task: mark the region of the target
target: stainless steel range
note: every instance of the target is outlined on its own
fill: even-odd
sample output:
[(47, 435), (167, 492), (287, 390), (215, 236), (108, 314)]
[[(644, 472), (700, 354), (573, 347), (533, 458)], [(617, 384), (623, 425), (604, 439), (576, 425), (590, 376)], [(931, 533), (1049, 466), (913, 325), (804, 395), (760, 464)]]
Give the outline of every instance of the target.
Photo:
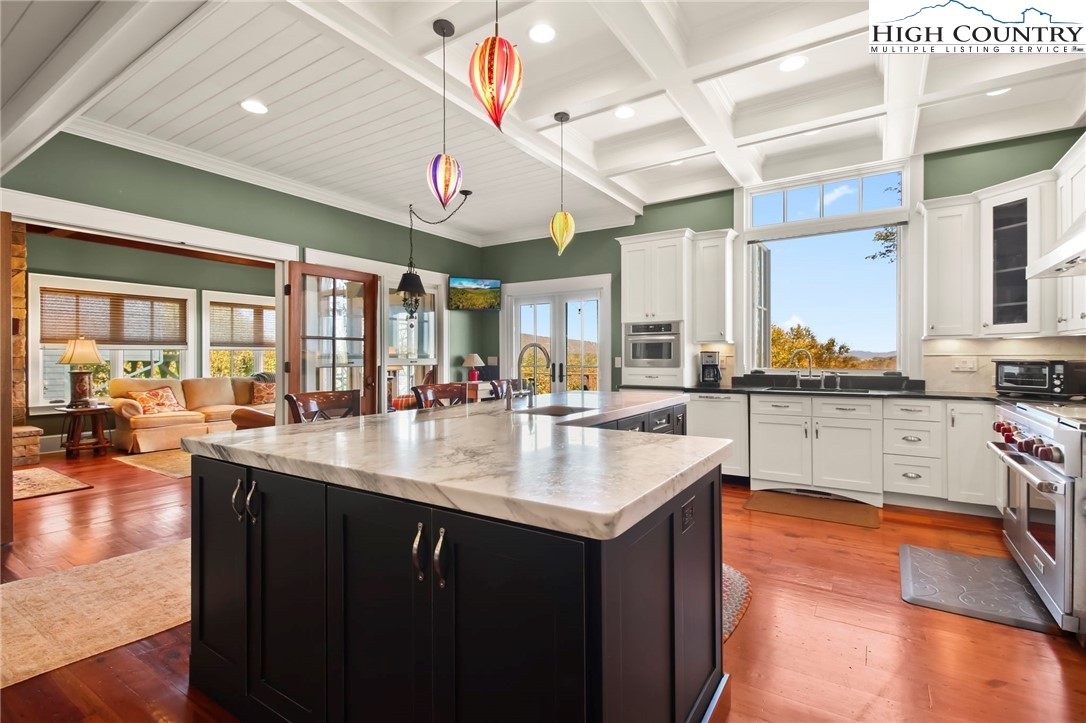
[(988, 446), (1006, 466), (1007, 472), (1003, 511), (1005, 543), (1061, 628), (1073, 632), (1086, 632), (1086, 483), (1083, 479), (1086, 453), (1083, 440), (1086, 436), (1086, 405), (1017, 402), (999, 405), (994, 430), (1003, 436), (1003, 442), (989, 442)]

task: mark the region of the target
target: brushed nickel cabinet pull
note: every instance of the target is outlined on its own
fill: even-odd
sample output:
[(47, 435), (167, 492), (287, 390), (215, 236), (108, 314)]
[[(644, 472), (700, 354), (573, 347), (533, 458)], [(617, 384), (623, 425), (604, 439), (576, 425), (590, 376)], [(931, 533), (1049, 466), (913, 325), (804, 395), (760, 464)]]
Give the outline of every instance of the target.
[(908, 412), (920, 413), (924, 411), (924, 409), (918, 408), (904, 407), (900, 407), (901, 411)]
[(920, 479), (921, 475), (917, 473), (913, 472), (907, 472), (902, 474), (904, 478), (912, 480)]
[(771, 404), (770, 406), (773, 408), (787, 409), (790, 408), (789, 405), (785, 404)]
[(245, 499), (245, 509), (249, 515), (251, 523), (255, 525), (257, 519), (257, 515), (253, 513), (251, 505), (251, 500), (257, 488), (257, 483), (255, 479)]
[(809, 431), (808, 424), (805, 420), (804, 425), (804, 435), (805, 439), (809, 437)]
[(902, 437), (902, 440), (909, 442), (918, 442), (922, 441), (920, 437), (913, 435), (907, 435)]
[(420, 521), (417, 525), (417, 532), (412, 545), (412, 562), (417, 578), (420, 582), (424, 580), (424, 573), (421, 567), (419, 555), (419, 549), (424, 526)]
[(443, 527), (439, 529), (439, 537), (434, 550), (433, 559), (433, 568), (438, 581), (439, 587), (443, 589), (447, 586), (441, 566), (441, 554), (446, 530)]
[(242, 480), (238, 478), (235, 487), (231, 496), (231, 506), (233, 511), (237, 516), (238, 521), (241, 522), (244, 518), (244, 507), (240, 512), (238, 508), (238, 497), (242, 484)]
[(845, 412), (857, 411), (857, 408), (853, 407), (842, 407), (838, 406), (834, 408), (838, 411), (847, 411)]

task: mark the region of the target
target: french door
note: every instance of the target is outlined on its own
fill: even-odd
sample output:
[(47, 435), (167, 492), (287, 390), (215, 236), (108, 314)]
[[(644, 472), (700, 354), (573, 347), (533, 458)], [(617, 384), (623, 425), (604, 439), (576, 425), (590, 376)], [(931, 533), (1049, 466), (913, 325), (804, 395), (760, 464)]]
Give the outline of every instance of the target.
[(377, 411), (377, 379), (379, 373), (377, 355), (378, 277), (373, 274), (345, 270), (328, 266), (290, 262), (290, 360), (289, 389), (291, 393), (359, 389), (362, 393), (362, 412), (370, 415)]
[(535, 380), (537, 392), (588, 390), (597, 392), (600, 388), (600, 346), (601, 330), (600, 313), (601, 305), (599, 292), (575, 292), (561, 295), (515, 298), (514, 339), (514, 361), (527, 344), (536, 343), (548, 350), (550, 360), (536, 348), (529, 349), (521, 360), (519, 372), (521, 378)]

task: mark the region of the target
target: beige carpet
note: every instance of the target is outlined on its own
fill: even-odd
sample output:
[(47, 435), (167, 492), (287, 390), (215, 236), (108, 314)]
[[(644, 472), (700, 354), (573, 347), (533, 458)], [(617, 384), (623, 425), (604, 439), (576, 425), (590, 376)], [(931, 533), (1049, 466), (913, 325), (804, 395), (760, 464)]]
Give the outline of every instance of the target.
[(68, 664), (147, 637), (190, 621), (190, 540), (186, 540), (38, 577), (15, 581), (0, 585), (0, 650), (0, 687), (5, 687)]
[(744, 509), (832, 522), (841, 523), (877, 529), (880, 525), (879, 509), (864, 503), (766, 491), (754, 491), (744, 505)]
[(191, 476), (191, 455), (183, 450), (168, 450), (155, 452), (114, 457), (113, 460), (178, 479)]
[(32, 469), (16, 470), (12, 473), (14, 486), (13, 499), (17, 500), (50, 495), (93, 487), (47, 467), (37, 467)]

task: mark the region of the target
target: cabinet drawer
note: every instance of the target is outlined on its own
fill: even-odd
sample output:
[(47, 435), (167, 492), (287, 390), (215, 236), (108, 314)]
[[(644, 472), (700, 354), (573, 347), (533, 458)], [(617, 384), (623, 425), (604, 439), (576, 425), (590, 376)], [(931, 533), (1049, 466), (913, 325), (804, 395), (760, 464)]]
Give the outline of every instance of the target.
[(945, 416), (944, 402), (939, 400), (897, 399), (899, 400), (884, 400), (883, 405), (883, 414), (885, 419), (934, 421), (942, 421)]
[(812, 407), (811, 397), (803, 396), (781, 395), (751, 395), (750, 410), (752, 414), (787, 415), (792, 416), (810, 416)]
[(623, 371), (623, 383), (631, 385), (646, 386), (677, 387), (683, 387), (682, 371), (677, 369), (647, 369), (635, 369), (627, 367)]
[(887, 420), (884, 424), (884, 453), (936, 458), (943, 456), (944, 446), (944, 432), (942, 423), (921, 421), (913, 422), (894, 420)]
[(943, 460), (939, 459), (886, 454), (884, 458), (884, 491), (920, 495), (933, 497), (946, 498), (946, 489)]
[(815, 397), (813, 401), (813, 416), (820, 417), (882, 420), (882, 400), (874, 399), (859, 397), (835, 397), (831, 398)]
[(644, 414), (622, 419), (616, 422), (616, 428), (621, 431), (630, 431), (643, 432), (647, 431), (648, 415)]
[(662, 433), (669, 434), (673, 431), (675, 419), (674, 408), (667, 408), (648, 413), (648, 420), (647, 431), (655, 433)]

